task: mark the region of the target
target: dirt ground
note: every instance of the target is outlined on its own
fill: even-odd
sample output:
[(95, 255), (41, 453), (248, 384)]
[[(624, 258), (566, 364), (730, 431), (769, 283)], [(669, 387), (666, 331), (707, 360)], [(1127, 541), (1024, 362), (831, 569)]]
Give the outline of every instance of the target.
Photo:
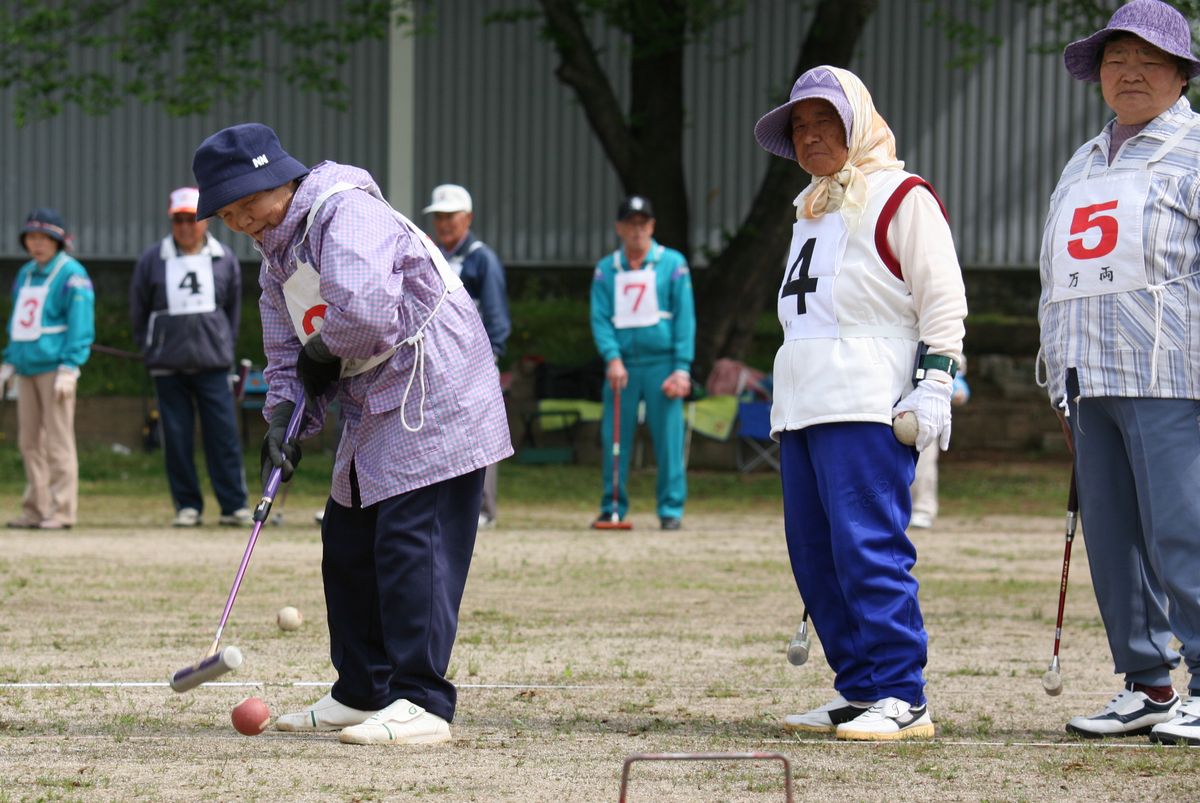
[[(175, 695), (164, 679), (201, 656), (211, 639), (248, 532), (215, 526), (187, 532), (155, 525), (156, 514), (126, 499), (109, 501), (99, 526), (52, 534), (0, 530), (0, 800), (294, 800), (615, 801), (626, 756), (648, 752), (774, 752), (789, 759), (796, 800), (1141, 800), (1194, 798), (1200, 751), (1152, 746), (1143, 738), (1099, 744), (1077, 742), (1062, 731), (1069, 716), (1098, 709), (1118, 688), (1089, 584), (1083, 538), (1076, 539), (1062, 653), (1064, 694), (1047, 698), (1039, 682), (1051, 656), (1063, 541), (1062, 518), (941, 519), (933, 531), (917, 534), (922, 605), (930, 638), (927, 693), (939, 735), (930, 743), (858, 744), (784, 733), (783, 715), (826, 702), (834, 692), (817, 639), (809, 663), (797, 669), (785, 661), (786, 644), (802, 612), (786, 561), (780, 511), (688, 517), (683, 532), (664, 534), (648, 516), (631, 532), (591, 533), (577, 515), (559, 509), (506, 509), (501, 526), (480, 536), (451, 668), (460, 695), (451, 744), (416, 749), (341, 745), (334, 734), (240, 736), (230, 725), (229, 710), (246, 695), (260, 695), (277, 714), (322, 697), (332, 679), (319, 576), (319, 534), (308, 513), (290, 515), (284, 526), (265, 528), (224, 638), (244, 651), (247, 664), (224, 681)], [(637, 762), (630, 767), (629, 801), (783, 801), (781, 763), (766, 761)], [(288, 634), (275, 627), (275, 611), (290, 603), (306, 614), (304, 627)]]

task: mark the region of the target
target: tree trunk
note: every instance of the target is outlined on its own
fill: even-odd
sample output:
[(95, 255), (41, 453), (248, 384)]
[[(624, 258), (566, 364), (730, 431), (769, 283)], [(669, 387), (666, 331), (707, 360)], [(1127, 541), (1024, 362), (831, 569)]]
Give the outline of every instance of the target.
[(649, 4), (635, 4), (632, 47), (629, 127), (636, 144), (630, 174), (620, 176), (626, 193), (646, 195), (653, 204), (656, 217), (655, 239), (686, 254), (690, 253), (687, 185), (683, 162), (684, 112), (683, 72), (687, 11), (679, 1), (658, 0)]
[[(795, 217), (791, 202), (810, 179), (795, 162), (773, 157), (747, 216), (735, 236), (698, 279), (696, 291), (698, 326), (694, 375), (704, 377), (715, 360), (722, 357), (740, 358), (746, 353), (759, 318), (767, 304), (774, 300)], [(878, 0), (821, 0), (796, 64), (794, 76), (823, 63), (842, 67), (849, 61), (868, 18), (876, 9)]]

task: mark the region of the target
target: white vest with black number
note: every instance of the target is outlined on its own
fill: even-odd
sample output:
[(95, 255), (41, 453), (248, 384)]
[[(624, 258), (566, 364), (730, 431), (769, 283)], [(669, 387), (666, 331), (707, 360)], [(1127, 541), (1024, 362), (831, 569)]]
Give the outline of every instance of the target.
[[(771, 417), (771, 435), (824, 423), (855, 421), (890, 424), (892, 407), (910, 387), (919, 332), (915, 306), (886, 243), (887, 228), (899, 202), (914, 186), (928, 186), (918, 177), (899, 169), (868, 174), (867, 206), (856, 220), (840, 209), (815, 220), (800, 217), (794, 225), (792, 242), (778, 296), (778, 309), (786, 337), (774, 363), (774, 398)], [(805, 193), (796, 202), (801, 209)]]

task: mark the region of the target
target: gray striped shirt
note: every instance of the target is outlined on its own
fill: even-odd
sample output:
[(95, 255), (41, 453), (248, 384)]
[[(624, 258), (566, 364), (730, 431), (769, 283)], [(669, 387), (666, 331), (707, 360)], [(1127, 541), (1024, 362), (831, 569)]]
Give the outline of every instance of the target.
[[(1064, 398), (1066, 372), (1073, 367), (1078, 373), (1082, 397), (1148, 397), (1200, 399), (1200, 120), (1185, 96), (1121, 146), (1110, 165), (1107, 158), (1113, 121), (1097, 137), (1083, 145), (1069, 161), (1053, 194), (1043, 234), (1040, 262), (1042, 289), (1039, 307), (1042, 353), (1051, 402), (1057, 404)], [(1128, 175), (1131, 179), (1150, 170), (1149, 191), (1141, 214), (1146, 288), (1105, 295), (1051, 301), (1054, 233), (1062, 217), (1076, 212), (1063, 206), (1070, 188), (1087, 177)], [(1171, 140), (1175, 142), (1152, 165), (1147, 162)]]

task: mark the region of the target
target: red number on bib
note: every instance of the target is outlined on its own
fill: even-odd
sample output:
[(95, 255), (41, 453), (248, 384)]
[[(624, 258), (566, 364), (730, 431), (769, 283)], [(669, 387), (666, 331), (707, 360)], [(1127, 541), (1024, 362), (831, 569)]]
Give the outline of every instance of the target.
[(627, 295), (632, 290), (637, 294), (633, 302), (632, 311), (636, 312), (645, 293), (646, 288), (646, 284), (627, 284), (624, 289)]
[(34, 299), (27, 299), (24, 304), (26, 315), (18, 321), (20, 327), (25, 328), (31, 328), (37, 319), (38, 302)]
[(1081, 234), (1091, 229), (1099, 229), (1100, 237), (1098, 244), (1090, 248), (1085, 245), (1082, 237), (1069, 240), (1066, 248), (1071, 257), (1082, 260), (1103, 257), (1115, 249), (1118, 237), (1118, 222), (1115, 217), (1098, 213), (1118, 208), (1118, 200), (1103, 203), (1076, 209), (1072, 219), (1070, 234)]
[(302, 327), (305, 333), (311, 335), (316, 331), (315, 319), (320, 319), (323, 321), (327, 308), (327, 304), (318, 304), (308, 309), (305, 313), (302, 320)]

